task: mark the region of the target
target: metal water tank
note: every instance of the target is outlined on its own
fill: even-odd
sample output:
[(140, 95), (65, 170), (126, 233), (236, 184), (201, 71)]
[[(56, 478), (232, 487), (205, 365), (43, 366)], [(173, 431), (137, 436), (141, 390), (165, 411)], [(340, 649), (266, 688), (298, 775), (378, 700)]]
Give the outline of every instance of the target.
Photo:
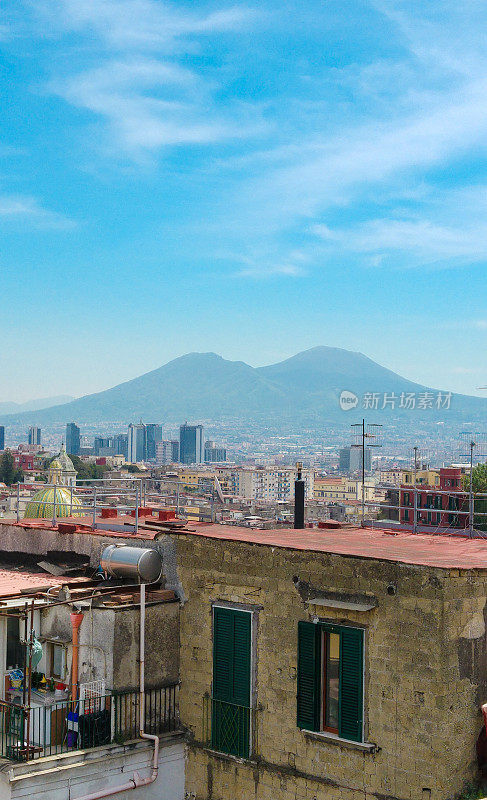
[(161, 577), (162, 571), (162, 558), (156, 550), (122, 545), (109, 545), (104, 550), (101, 557), (101, 568), (111, 576), (121, 578), (130, 578), (145, 583), (153, 583)]

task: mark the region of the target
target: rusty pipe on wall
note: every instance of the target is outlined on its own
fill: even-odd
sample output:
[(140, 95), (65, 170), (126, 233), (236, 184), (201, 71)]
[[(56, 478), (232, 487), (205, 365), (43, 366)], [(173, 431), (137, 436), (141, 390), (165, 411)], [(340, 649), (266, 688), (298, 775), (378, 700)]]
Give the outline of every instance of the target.
[(83, 613), (79, 612), (80, 613), (71, 613), (70, 617), (72, 628), (72, 657), (71, 680), (71, 698), (73, 703), (77, 701), (78, 687), (78, 672), (79, 650), (79, 629), (84, 617)]

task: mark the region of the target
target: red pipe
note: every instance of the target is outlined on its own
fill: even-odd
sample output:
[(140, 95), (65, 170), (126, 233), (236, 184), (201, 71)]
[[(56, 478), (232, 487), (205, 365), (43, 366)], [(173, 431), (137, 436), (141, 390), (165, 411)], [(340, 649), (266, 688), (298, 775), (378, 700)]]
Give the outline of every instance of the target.
[(79, 638), (79, 629), (84, 617), (83, 613), (71, 613), (70, 616), (72, 628), (72, 658), (71, 681), (71, 698), (74, 703), (77, 699), (78, 671)]

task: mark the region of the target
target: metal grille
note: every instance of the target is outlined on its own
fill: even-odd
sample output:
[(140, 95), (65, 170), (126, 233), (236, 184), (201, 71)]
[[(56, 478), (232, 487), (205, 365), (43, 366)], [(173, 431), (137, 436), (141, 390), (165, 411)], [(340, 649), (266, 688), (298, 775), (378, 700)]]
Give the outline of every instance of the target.
[(235, 704), (213, 698), (205, 694), (203, 712), (203, 737), (205, 745), (217, 751), (247, 759), (256, 754), (257, 746), (255, 710), (249, 707)]

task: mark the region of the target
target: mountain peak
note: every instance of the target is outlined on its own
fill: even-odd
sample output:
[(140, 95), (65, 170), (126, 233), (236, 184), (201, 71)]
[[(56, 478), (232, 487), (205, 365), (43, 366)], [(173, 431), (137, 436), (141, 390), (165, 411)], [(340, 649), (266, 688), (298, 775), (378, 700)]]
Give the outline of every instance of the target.
[[(361, 353), (322, 345), (301, 352), (278, 363), (256, 369), (241, 361), (230, 361), (213, 352), (192, 352), (179, 357), (152, 371), (107, 390), (41, 411), (16, 413), (2, 419), (8, 424), (59, 425), (73, 420), (82, 423), (118, 423), (121, 428), (131, 421), (142, 418), (147, 421), (175, 424), (187, 419), (220, 420), (239, 419), (251, 425), (257, 422), (265, 426), (282, 421), (297, 427), (305, 421), (321, 426), (325, 422), (346, 422), (338, 404), (340, 393), (346, 389), (361, 397), (367, 392), (382, 393), (420, 392), (427, 389), (383, 367)], [(485, 409), (486, 400), (456, 396), (455, 407), (469, 419), (477, 418)], [(411, 416), (412, 425), (417, 417)]]

